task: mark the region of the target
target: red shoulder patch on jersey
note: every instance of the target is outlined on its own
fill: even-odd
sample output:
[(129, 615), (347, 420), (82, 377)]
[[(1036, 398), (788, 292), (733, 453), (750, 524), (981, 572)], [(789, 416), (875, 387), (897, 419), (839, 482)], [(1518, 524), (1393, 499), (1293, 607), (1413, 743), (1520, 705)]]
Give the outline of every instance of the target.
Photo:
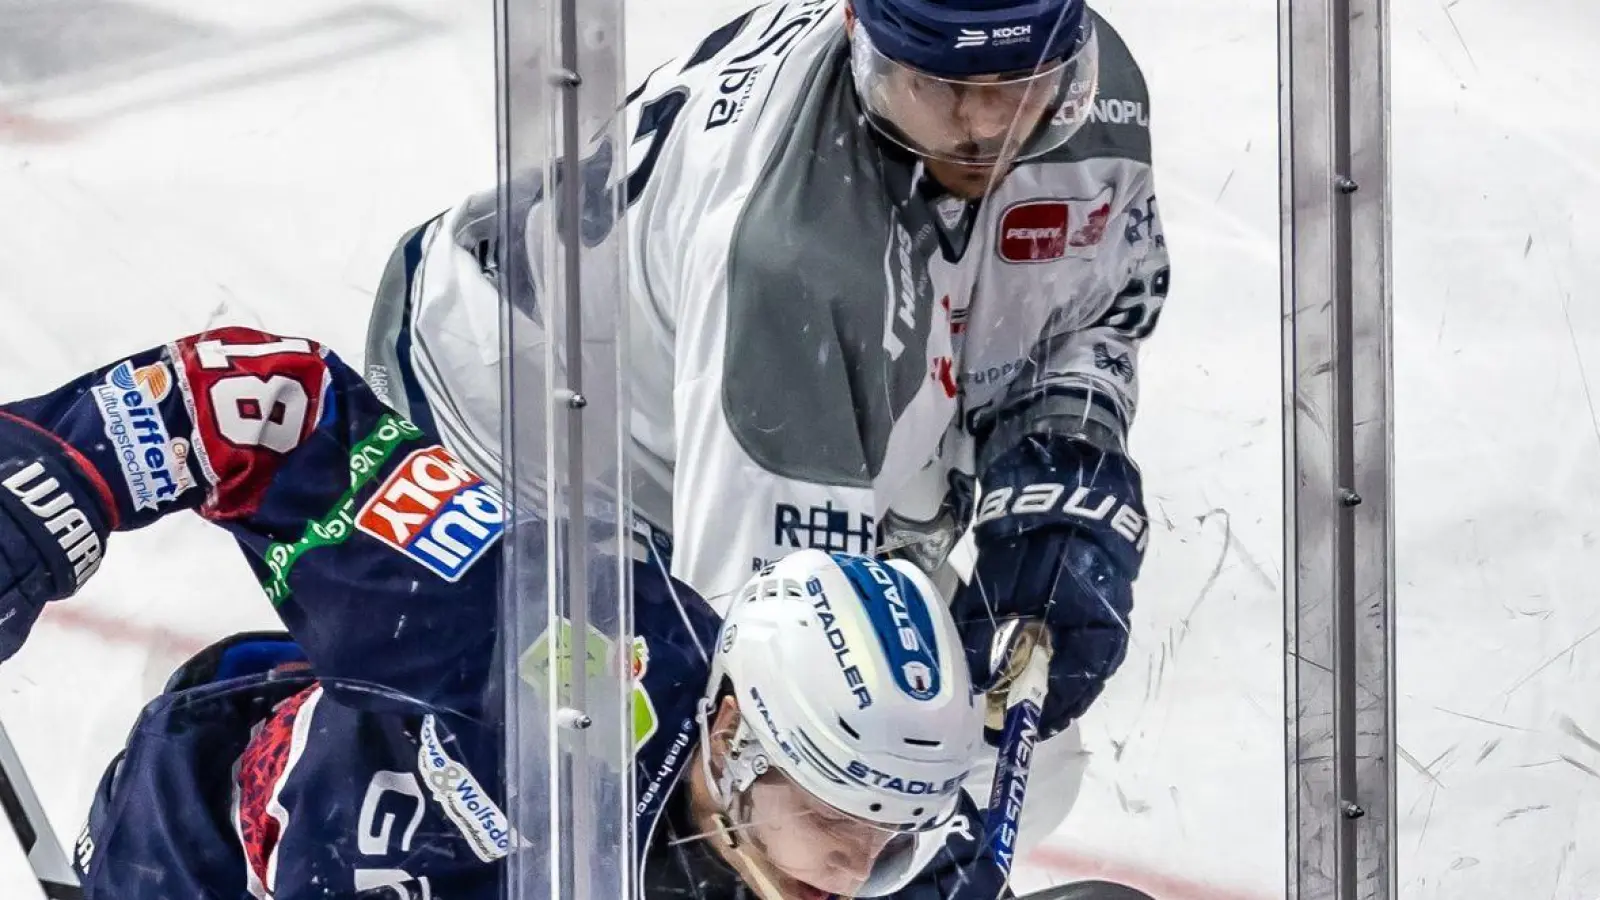
[(169, 347), (169, 355), (195, 429), (193, 454), (212, 490), (199, 511), (208, 518), (226, 520), (248, 516), (257, 510), (283, 456), (300, 446), (316, 427), (330, 375), (321, 346), (305, 339), (283, 338), (242, 327), (224, 327), (179, 340)]
[(1007, 262), (1042, 262), (1061, 258), (1066, 254), (1069, 216), (1067, 203), (1057, 200), (1036, 200), (1011, 205), (1001, 217), (998, 247), (1000, 257)]
[(1046, 262), (1066, 257), (1085, 258), (1094, 257), (1110, 222), (1114, 190), (1106, 186), (1094, 198), (1036, 199), (1012, 204), (1002, 213), (996, 247), (1000, 258), (1009, 263), (1033, 263)]

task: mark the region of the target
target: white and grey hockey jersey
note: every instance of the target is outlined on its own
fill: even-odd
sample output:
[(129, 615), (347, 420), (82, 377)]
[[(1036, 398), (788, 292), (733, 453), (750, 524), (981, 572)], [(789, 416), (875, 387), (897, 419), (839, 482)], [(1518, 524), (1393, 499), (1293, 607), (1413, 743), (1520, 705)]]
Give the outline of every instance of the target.
[[(985, 462), (1031, 430), (1054, 428), (1120, 445), (1136, 410), (1138, 343), (1154, 328), (1169, 284), (1168, 258), (1152, 185), (1148, 101), (1143, 76), (1117, 33), (1097, 19), (1102, 67), (1099, 98), (1089, 124), (1062, 148), (1016, 167), (981, 204), (951, 198), (909, 158), (879, 139), (863, 120), (853, 88), (839, 0), (796, 0), (758, 7), (708, 36), (685, 56), (659, 67), (633, 95), (627, 110), (632, 173), (608, 172), (607, 183), (624, 185), (629, 203), (620, 223), (590, 222), (586, 242), (624, 241), (632, 483), (637, 513), (672, 540), (672, 572), (717, 603), (765, 562), (805, 546), (864, 553), (896, 547), (929, 567), (942, 561), (960, 533)], [(502, 267), (519, 265), (535, 296), (516, 310), (522, 349), (537, 352), (546, 316), (560, 314), (528, 252), (553, 218), (542, 202), (517, 211), (526, 245), (498, 248), (494, 190), (464, 202), (403, 239), (381, 287), (368, 348), (369, 380), (403, 411), (429, 417), (467, 462), (485, 473), (500, 471)]]

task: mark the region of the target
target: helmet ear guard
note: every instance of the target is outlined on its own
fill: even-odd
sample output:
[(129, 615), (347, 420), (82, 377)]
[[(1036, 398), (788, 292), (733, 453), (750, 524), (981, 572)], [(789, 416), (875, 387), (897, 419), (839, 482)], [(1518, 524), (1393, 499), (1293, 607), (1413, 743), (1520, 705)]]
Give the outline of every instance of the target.
[(721, 759), (721, 774), (714, 771), (711, 759), (714, 743), (710, 724), (721, 704), (720, 697), (732, 696), (732, 692), (723, 693), (719, 691), (719, 699), (702, 698), (696, 716), (701, 736), (701, 746), (707, 749), (700, 754), (702, 774), (715, 804), (724, 811), (729, 810), (737, 796), (749, 790), (758, 778), (773, 767), (766, 751), (749, 726), (748, 720), (741, 714), (733, 734), (729, 739), (729, 750)]

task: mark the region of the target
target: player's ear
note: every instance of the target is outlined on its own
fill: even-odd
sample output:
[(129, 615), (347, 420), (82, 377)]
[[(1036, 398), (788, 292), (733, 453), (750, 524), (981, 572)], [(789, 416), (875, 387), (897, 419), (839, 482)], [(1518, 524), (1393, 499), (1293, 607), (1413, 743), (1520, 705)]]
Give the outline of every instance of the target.
[(723, 772), (723, 765), (732, 747), (732, 742), (741, 720), (736, 700), (730, 695), (724, 695), (720, 701), (709, 728), (710, 744), (708, 750), (710, 754), (709, 760), (715, 773), (719, 775)]
[(714, 721), (713, 733), (723, 736), (724, 741), (731, 741), (741, 722), (741, 715), (735, 698), (731, 695), (726, 695), (721, 698)]

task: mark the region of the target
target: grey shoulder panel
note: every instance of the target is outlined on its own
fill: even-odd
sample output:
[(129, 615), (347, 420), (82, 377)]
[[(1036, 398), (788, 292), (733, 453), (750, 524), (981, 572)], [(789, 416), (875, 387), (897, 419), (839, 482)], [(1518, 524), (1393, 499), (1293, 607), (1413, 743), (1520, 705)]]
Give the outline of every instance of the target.
[[(496, 246), (500, 238), (497, 213), (498, 203), (498, 188), (490, 188), (471, 195), (459, 205), (455, 218), (454, 232), (450, 237), (456, 245), (474, 254), (482, 265), (488, 261), (490, 249)], [(531, 191), (513, 191), (513, 196), (538, 192), (536, 187)]]
[[(432, 242), (447, 240), (476, 259), (480, 275), (498, 288), (508, 272), (513, 280), (508, 291), (537, 323), (539, 319), (523, 228), (512, 229), (509, 253), (500, 252), (499, 188), (493, 188), (471, 195), (451, 212), (443, 213), (406, 232), (397, 243), (380, 277), (366, 334), (364, 375), (369, 385), (382, 400), (413, 421), (426, 422), (431, 415), (430, 405), (454, 405), (454, 399), (444, 390), (430, 395), (423, 387), (417, 358), (427, 356), (426, 335), (412, 331), (413, 301), (418, 280), (427, 277), (423, 261)], [(539, 195), (540, 173), (535, 170), (512, 180), (513, 221), (525, 221)], [(453, 233), (439, 233), (446, 223), (453, 223)]]
[(438, 221), (437, 217), (408, 231), (399, 239), (381, 275), (367, 329), (364, 358), (364, 377), (376, 396), (404, 416), (411, 418), (410, 399), (403, 383), (402, 344), (409, 340), (409, 299), (412, 277), (418, 264), (424, 233)]
[(1097, 158), (1123, 158), (1149, 165), (1152, 157), (1149, 123), (1150, 100), (1147, 83), (1141, 69), (1120, 34), (1098, 13), (1093, 13), (1099, 45), (1100, 75), (1098, 95), (1088, 123), (1064, 146), (1040, 158), (1044, 162), (1076, 162)]
[[(892, 427), (926, 378), (925, 352), (933, 299), (926, 264), (935, 238), (931, 212), (912, 189), (912, 167), (884, 155), (860, 117), (850, 76), (843, 29), (812, 64), (786, 140), (769, 158), (736, 224), (729, 253), (723, 409), (731, 431), (752, 460), (776, 475), (817, 484), (867, 486), (880, 470)], [(891, 292), (898, 299), (895, 311), (887, 308)]]

